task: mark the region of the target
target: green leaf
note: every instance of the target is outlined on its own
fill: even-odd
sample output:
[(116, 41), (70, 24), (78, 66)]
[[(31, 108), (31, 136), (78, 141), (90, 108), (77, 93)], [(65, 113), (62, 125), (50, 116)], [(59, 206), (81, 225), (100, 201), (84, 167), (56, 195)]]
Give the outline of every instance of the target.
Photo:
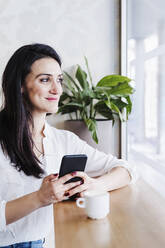
[(102, 115), (104, 117), (110, 120), (113, 120), (114, 119), (113, 114), (113, 112), (109, 109), (111, 108), (108, 108), (105, 102), (106, 101), (101, 101), (97, 102), (94, 106), (94, 108), (97, 112), (98, 113)]
[[(81, 90), (79, 86), (77, 84), (75, 80), (65, 71), (64, 70), (64, 75), (71, 81), (78, 91)], [(64, 77), (64, 79), (65, 79), (65, 78)]]
[(124, 121), (122, 114), (119, 109), (115, 104), (111, 102), (111, 109), (118, 113), (119, 115), (120, 120), (123, 121)]
[(92, 133), (92, 137), (94, 141), (98, 144), (98, 139), (96, 129), (96, 120), (92, 119), (86, 119), (84, 120), (87, 126), (89, 131)]
[(133, 88), (126, 82), (122, 83), (120, 85), (116, 86), (108, 92), (113, 95), (119, 96), (123, 97), (121, 96), (126, 96), (133, 93)]
[(64, 83), (63, 81), (63, 88), (64, 92), (67, 92), (65, 93), (69, 92), (73, 95), (77, 94), (76, 93), (75, 89), (71, 86), (69, 81), (68, 80), (66, 84), (66, 80)]
[(132, 103), (130, 97), (131, 96), (128, 96), (126, 97), (128, 104), (126, 107), (126, 108), (127, 113), (126, 111), (127, 115), (126, 117), (128, 121), (128, 115), (131, 113), (132, 109)]
[(89, 69), (87, 57), (85, 56), (84, 55), (85, 62), (87, 69), (89, 77), (91, 84), (92, 85), (93, 85), (92, 81), (92, 77)]
[(63, 92), (60, 98), (61, 103), (62, 102), (66, 100), (66, 99), (72, 97), (70, 95), (65, 92)]
[(97, 86), (110, 87), (116, 86), (120, 83), (125, 82), (130, 82), (131, 80), (131, 79), (125, 76), (117, 75), (109, 75), (104, 77), (97, 83), (96, 87)]
[(110, 89), (109, 88), (101, 87), (95, 87), (93, 90), (95, 94), (95, 99), (102, 99), (103, 100), (107, 98), (108, 97), (110, 97), (110, 92), (109, 94)]
[(122, 110), (123, 109), (129, 104), (124, 102), (121, 100), (121, 97), (117, 99), (111, 99), (111, 102), (115, 104), (120, 110), (121, 112)]
[(68, 103), (59, 107), (58, 109), (58, 113), (64, 114), (68, 113), (77, 112), (75, 111), (80, 110), (84, 107), (82, 106), (84, 105), (73, 102), (69, 102), (71, 103)]
[(81, 108), (83, 107), (83, 105), (79, 103), (75, 102), (72, 101), (72, 102), (65, 104), (68, 106), (75, 106)]
[(128, 106), (128, 113), (131, 113), (132, 107), (132, 103), (130, 97), (131, 96), (127, 96), (126, 98), (128, 103), (127, 108)]
[[(128, 120), (128, 115), (131, 113), (132, 105), (129, 95), (128, 97), (124, 97), (117, 99), (111, 99), (111, 102), (115, 104), (120, 110), (120, 112), (123, 112), (124, 107), (126, 110), (126, 120)], [(122, 100), (124, 99), (122, 98), (126, 99), (126, 102)]]
[(82, 88), (83, 89), (85, 90), (89, 89), (89, 84), (87, 80), (87, 76), (86, 72), (82, 70), (80, 66), (78, 64), (78, 67), (76, 73), (76, 77), (80, 84)]
[(109, 109), (112, 109), (112, 107), (109, 97), (108, 99), (104, 101), (106, 105)]

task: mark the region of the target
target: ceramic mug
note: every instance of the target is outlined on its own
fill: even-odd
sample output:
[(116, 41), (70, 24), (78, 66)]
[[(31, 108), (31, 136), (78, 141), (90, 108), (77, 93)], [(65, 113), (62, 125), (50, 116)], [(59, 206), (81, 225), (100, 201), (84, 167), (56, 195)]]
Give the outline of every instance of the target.
[(101, 219), (106, 217), (110, 211), (110, 194), (107, 192), (92, 191), (88, 191), (84, 193), (84, 197), (80, 198), (79, 197), (76, 201), (77, 206), (81, 208), (85, 208), (85, 213), (86, 211), (87, 216), (93, 219)]

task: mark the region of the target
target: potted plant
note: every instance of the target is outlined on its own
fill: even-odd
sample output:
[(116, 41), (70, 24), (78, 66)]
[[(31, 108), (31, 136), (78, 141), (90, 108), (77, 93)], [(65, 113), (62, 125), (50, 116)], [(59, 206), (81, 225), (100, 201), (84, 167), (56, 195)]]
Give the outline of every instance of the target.
[(111, 120), (113, 125), (118, 118), (121, 122), (128, 120), (128, 116), (131, 112), (132, 106), (130, 95), (133, 94), (134, 90), (130, 83), (131, 79), (125, 76), (117, 75), (108, 75), (99, 80), (99, 82), (94, 86), (88, 64), (87, 58), (85, 56), (85, 62), (87, 70), (87, 74), (79, 65), (74, 66), (75, 72), (72, 77), (68, 72), (64, 71), (64, 82), (63, 86), (64, 91), (60, 99), (58, 113), (65, 114), (69, 114), (70, 120), (76, 120), (83, 121), (86, 126), (91, 133), (93, 140), (97, 143), (99, 142), (97, 132), (97, 121), (101, 116), (101, 120)]

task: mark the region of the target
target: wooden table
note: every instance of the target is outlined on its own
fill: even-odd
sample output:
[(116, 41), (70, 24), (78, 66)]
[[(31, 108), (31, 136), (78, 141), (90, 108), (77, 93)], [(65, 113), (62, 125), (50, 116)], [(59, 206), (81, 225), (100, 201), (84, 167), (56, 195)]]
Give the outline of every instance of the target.
[(105, 219), (99, 220), (92, 220), (86, 217), (84, 209), (81, 209), (76, 206), (75, 202), (65, 202), (59, 203), (54, 205), (55, 223), (55, 232), (56, 248), (161, 248), (165, 247), (165, 200), (147, 184), (143, 181), (139, 181), (134, 185), (130, 186), (114, 191), (110, 193), (110, 208), (111, 206), (110, 214)]

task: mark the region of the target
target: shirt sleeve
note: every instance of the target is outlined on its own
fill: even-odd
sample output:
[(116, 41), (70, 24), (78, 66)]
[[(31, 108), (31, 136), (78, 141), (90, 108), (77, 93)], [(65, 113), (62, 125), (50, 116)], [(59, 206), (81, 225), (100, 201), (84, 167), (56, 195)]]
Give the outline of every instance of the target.
[(137, 173), (135, 165), (131, 164), (130, 165), (128, 161), (121, 159), (119, 159), (111, 154), (106, 154), (103, 152), (99, 151), (96, 149), (87, 144), (86, 142), (82, 140), (76, 135), (70, 132), (69, 131), (70, 139), (69, 137), (70, 143), (70, 154), (80, 154), (78, 153), (86, 154), (88, 158), (87, 161), (85, 172), (91, 177), (93, 177), (100, 176), (109, 172), (112, 168), (117, 167), (124, 167), (128, 172), (131, 177), (131, 179), (130, 184), (131, 184), (135, 183), (138, 177), (137, 178)]
[(5, 215), (6, 201), (2, 200), (2, 202), (0, 199), (0, 233), (2, 231), (6, 231), (6, 220)]

